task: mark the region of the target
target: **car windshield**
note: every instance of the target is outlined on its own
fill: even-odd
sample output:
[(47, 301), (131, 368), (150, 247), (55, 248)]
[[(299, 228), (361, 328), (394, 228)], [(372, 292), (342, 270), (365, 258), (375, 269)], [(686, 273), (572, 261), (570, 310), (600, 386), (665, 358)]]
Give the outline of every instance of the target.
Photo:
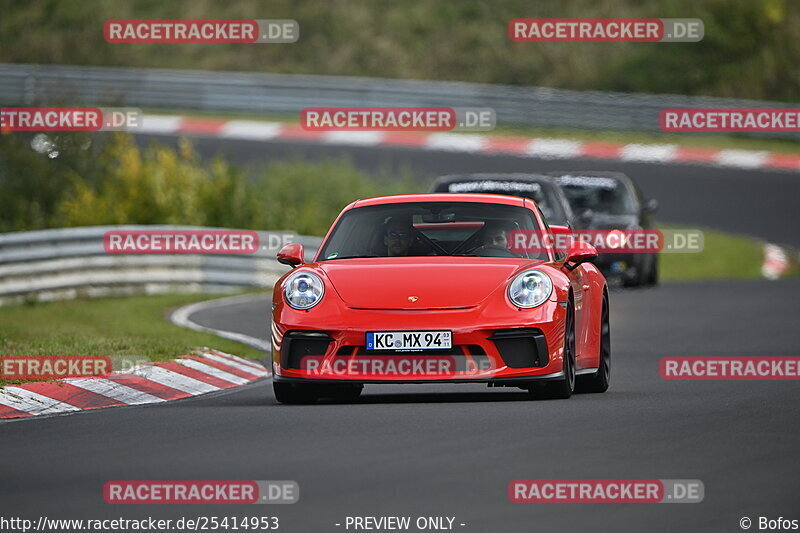
[(541, 232), (537, 220), (529, 209), (508, 205), (485, 203), (455, 202), (420, 202), (378, 205), (354, 208), (344, 213), (321, 248), (318, 260), (331, 260), (362, 257), (435, 256), (512, 257), (548, 260), (547, 254), (543, 252), (518, 252), (509, 250), (512, 231)]
[(634, 199), (623, 181), (609, 177), (590, 177), (566, 175), (555, 179), (564, 192), (574, 213), (580, 213), (587, 210), (615, 215), (635, 214), (636, 210)]
[(567, 215), (556, 197), (556, 192), (550, 187), (545, 187), (540, 183), (534, 181), (508, 180), (487, 178), (479, 180), (454, 181), (447, 184), (446, 192), (461, 193), (478, 193), (507, 195), (531, 198), (539, 207), (546, 220), (551, 224), (568, 225)]

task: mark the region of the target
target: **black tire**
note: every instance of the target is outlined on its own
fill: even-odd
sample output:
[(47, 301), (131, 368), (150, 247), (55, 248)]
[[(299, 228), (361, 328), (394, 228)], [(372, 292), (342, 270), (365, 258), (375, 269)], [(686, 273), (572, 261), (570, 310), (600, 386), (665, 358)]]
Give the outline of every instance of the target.
[(576, 381), (575, 358), (575, 348), (576, 340), (574, 310), (574, 305), (571, 296), (569, 302), (567, 309), (567, 316), (565, 322), (564, 351), (563, 364), (562, 369), (564, 374), (563, 378), (553, 381), (535, 382), (530, 391), (536, 399), (566, 399), (570, 398), (575, 389)]
[(659, 280), (658, 265), (658, 258), (656, 254), (652, 256), (651, 264), (646, 277), (645, 282), (646, 286), (656, 286)]
[(604, 295), (603, 299), (601, 317), (600, 363), (597, 371), (591, 375), (585, 376), (579, 376), (576, 383), (576, 392), (587, 393), (604, 393), (608, 389), (610, 381), (611, 363), (611, 349), (609, 305), (607, 296)]
[(304, 384), (286, 383), (273, 381), (273, 389), (276, 400), (281, 403), (286, 404), (311, 404), (316, 402), (318, 398), (317, 392), (312, 384)]
[(636, 265), (635, 274), (632, 278), (628, 278), (625, 274), (623, 277), (623, 283), (624, 287), (640, 287), (646, 285), (647, 276), (649, 271), (648, 264), (649, 263), (646, 258), (640, 259), (640, 264)]

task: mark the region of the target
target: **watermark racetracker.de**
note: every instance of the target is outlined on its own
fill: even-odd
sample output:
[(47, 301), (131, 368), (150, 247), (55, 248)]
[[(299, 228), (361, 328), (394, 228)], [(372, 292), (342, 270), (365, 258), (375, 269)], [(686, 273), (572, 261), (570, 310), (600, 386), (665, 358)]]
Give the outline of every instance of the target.
[(494, 129), (496, 124), (496, 115), (493, 108), (412, 107), (313, 107), (303, 109), (300, 114), (300, 122), (303, 129), (310, 131), (401, 131), (442, 132), (463, 131), (489, 131)]
[(704, 498), (705, 491), (703, 482), (696, 479), (517, 479), (508, 484), (508, 498), (515, 503), (700, 503)]
[(298, 22), (292, 19), (170, 19), (111, 19), (104, 22), (103, 35), (107, 43), (294, 43), (300, 38), (300, 28)]
[(697, 42), (702, 40), (704, 35), (703, 20), (688, 18), (565, 18), (527, 18), (523, 19), (512, 19), (508, 24), (508, 37), (515, 42), (541, 43), (546, 42)]
[(143, 116), (141, 110), (137, 108), (87, 107), (1, 107), (0, 112), (0, 131), (122, 131), (135, 130), (143, 125)]

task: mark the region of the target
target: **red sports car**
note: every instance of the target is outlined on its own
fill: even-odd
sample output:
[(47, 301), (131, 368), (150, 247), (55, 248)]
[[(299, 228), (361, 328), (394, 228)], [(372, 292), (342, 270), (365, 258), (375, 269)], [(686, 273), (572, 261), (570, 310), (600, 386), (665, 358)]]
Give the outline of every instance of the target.
[(578, 241), (555, 247), (559, 235), (570, 234), (568, 227), (548, 226), (534, 202), (526, 198), (481, 194), (455, 194), (450, 193), (390, 196), (356, 201), (347, 206), (336, 220), (312, 262), (304, 264), (302, 244), (289, 244), (278, 255), (278, 260), (293, 267), (274, 287), (272, 325), (273, 387), (279, 403), (310, 403), (321, 397), (355, 399), (367, 383), (483, 382), (491, 386), (520, 387), (541, 398), (569, 398), (574, 391), (603, 392), (608, 388), (610, 369), (609, 295), (605, 278), (588, 260), (598, 254), (592, 246)]

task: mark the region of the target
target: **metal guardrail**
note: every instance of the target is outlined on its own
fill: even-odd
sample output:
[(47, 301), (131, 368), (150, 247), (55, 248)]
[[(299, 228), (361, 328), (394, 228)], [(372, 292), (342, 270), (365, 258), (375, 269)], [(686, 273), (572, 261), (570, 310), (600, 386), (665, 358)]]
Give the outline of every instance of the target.
[[(172, 291), (193, 292), (229, 292), (239, 288), (256, 287), (270, 287), (289, 268), (277, 262), (275, 255), (278, 250), (269, 248), (247, 255), (127, 255), (107, 254), (103, 246), (103, 236), (109, 230), (212, 230), (225, 228), (205, 228), (190, 226), (120, 225), (70, 228), (0, 234), (0, 305), (33, 300), (44, 301), (87, 296), (91, 297), (139, 293), (152, 294)], [(313, 256), (321, 243), (321, 238), (298, 236), (293, 241), (304, 245), (307, 260)], [(261, 243), (270, 243), (270, 235), (284, 235), (289, 232), (257, 232)]]
[[(0, 105), (87, 105), (126, 106), (155, 109), (194, 110), (243, 114), (254, 117), (262, 113), (296, 113), (307, 107), (348, 106), (411, 106), (490, 107), (495, 110), (498, 122), (513, 125), (635, 131), (659, 131), (659, 112), (666, 107), (709, 107), (782, 108), (799, 106), (785, 103), (692, 96), (581, 91), (458, 82), (425, 81), (348, 77), (156, 69), (63, 66), (58, 65), (0, 64)], [(759, 135), (800, 138), (800, 134), (766, 134)]]

